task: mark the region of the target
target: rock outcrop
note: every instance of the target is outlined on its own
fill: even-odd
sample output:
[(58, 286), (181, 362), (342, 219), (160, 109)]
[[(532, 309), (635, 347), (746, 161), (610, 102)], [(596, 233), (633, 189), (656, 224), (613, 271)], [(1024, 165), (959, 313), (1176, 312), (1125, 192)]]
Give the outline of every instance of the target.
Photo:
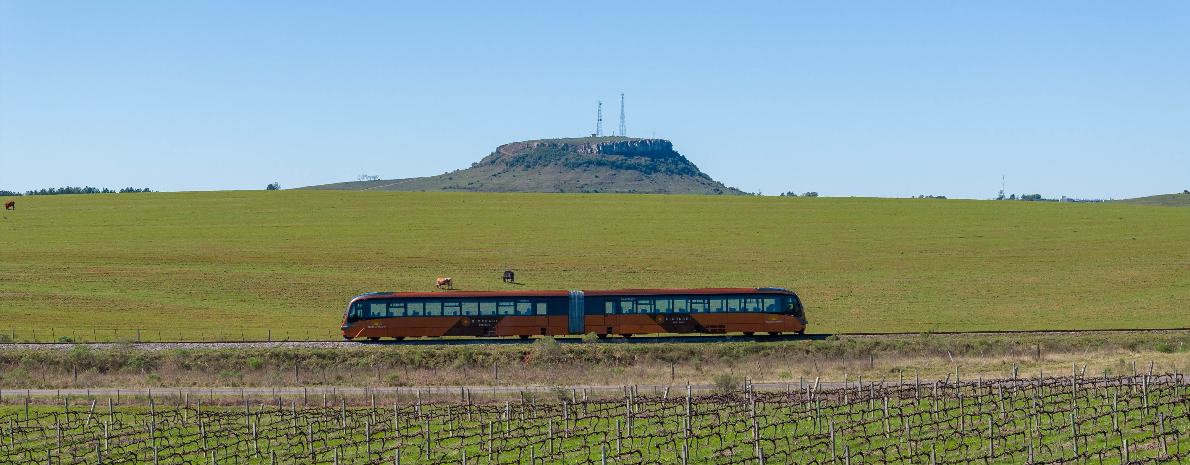
[(505, 192), (632, 193), (732, 195), (744, 193), (713, 180), (685, 157), (673, 150), (673, 144), (669, 140), (609, 137), (603, 138), (557, 139), (517, 142), (501, 145), (492, 153), (469, 168), (431, 177), (376, 181), (365, 181), (313, 186), (308, 189)]

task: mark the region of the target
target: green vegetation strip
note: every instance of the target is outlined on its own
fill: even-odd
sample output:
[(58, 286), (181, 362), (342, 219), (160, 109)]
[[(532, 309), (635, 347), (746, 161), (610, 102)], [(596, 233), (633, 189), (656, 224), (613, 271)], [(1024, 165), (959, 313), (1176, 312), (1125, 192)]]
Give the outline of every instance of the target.
[(861, 382), (844, 389), (820, 389), (808, 384), (782, 391), (761, 391), (726, 380), (717, 395), (692, 395), (679, 389), (646, 396), (627, 388), (618, 397), (563, 390), (540, 397), (532, 392), (501, 403), (475, 403), (463, 392), (456, 401), (429, 401), (407, 394), (402, 398), (369, 398), (363, 406), (348, 406), (344, 399), (320, 400), (290, 398), (205, 400), (204, 396), (148, 399), (147, 406), (120, 406), (108, 398), (50, 406), (29, 406), (26, 399), (0, 406), (0, 450), (10, 463), (188, 463), (225, 462), (230, 456), (243, 463), (775, 463), (1066, 463), (1098, 461), (1109, 463), (1180, 462), (1190, 456), (1190, 444), (1180, 444), (1190, 430), (1186, 380), (1180, 375), (1087, 378), (1075, 371), (1072, 376), (960, 383), (906, 381), (892, 386)]
[[(436, 277), (452, 277), (460, 290), (667, 288), (775, 286), (797, 290), (807, 307), (811, 333), (1190, 327), (1190, 227), (1190, 210), (1107, 204), (909, 199), (620, 195), (298, 191), (257, 191), (33, 196), (19, 199), (20, 210), (4, 212), (0, 227), (5, 247), (0, 265), (0, 331), (27, 341), (32, 335), (107, 340), (141, 337), (188, 340), (244, 337), (248, 339), (321, 339), (338, 328), (348, 299), (372, 291), (430, 291)], [(501, 282), (505, 269), (515, 270), (520, 286)]]
[(701, 344), (620, 344), (600, 342), (560, 344), (548, 337), (530, 344), (442, 346), (360, 346), (352, 348), (254, 348), (145, 350), (127, 343), (99, 349), (79, 344), (68, 349), (0, 349), (0, 389), (260, 387), (520, 386), (670, 384), (708, 384), (720, 373), (748, 377), (760, 383), (795, 383), (801, 380), (843, 381), (845, 377), (892, 378), (904, 373), (920, 373), (921, 379), (950, 379), (958, 368), (968, 377), (1003, 378), (1076, 364), (1090, 366), (1091, 373), (1134, 374), (1153, 364), (1158, 371), (1185, 371), (1190, 365), (1190, 332), (1011, 336), (962, 336), (928, 335), (886, 338), (864, 337), (784, 342), (728, 342)]

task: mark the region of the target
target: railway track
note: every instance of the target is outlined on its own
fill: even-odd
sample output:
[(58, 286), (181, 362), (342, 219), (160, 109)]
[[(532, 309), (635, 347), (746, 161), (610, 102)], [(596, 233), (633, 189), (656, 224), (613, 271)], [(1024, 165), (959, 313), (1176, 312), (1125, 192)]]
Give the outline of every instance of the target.
[[(459, 337), (455, 338), (425, 338), (398, 340), (358, 340), (265, 341), (257, 340), (231, 341), (158, 341), (132, 342), (133, 347), (150, 350), (161, 350), (175, 348), (248, 348), (291, 347), (326, 348), (350, 348), (374, 346), (418, 346), (508, 344), (533, 344), (536, 338), (523, 339), (515, 337)], [(824, 333), (797, 335), (757, 335), (749, 336), (741, 334), (717, 335), (660, 335), (625, 337), (611, 337), (599, 341), (605, 344), (705, 343), (722, 342), (772, 342), (818, 340), (825, 340), (832, 336), (849, 337), (918, 337), (923, 333)], [(938, 335), (976, 336), (1015, 335), (1025, 336), (1142, 333), (1167, 333), (1190, 332), (1190, 328), (1166, 328), (1162, 329), (1114, 329), (1058, 330), (982, 331), (934, 331), (929, 334)], [(0, 350), (18, 348), (69, 348), (77, 344), (83, 344), (99, 348), (116, 345), (110, 342), (21, 342), (0, 344)], [(560, 343), (584, 343), (581, 336), (564, 336), (554, 338)]]

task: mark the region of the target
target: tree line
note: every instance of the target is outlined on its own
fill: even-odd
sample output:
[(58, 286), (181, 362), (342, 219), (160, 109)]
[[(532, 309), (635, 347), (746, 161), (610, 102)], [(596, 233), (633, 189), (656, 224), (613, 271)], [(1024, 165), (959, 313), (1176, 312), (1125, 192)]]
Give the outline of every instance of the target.
[(20, 196), (25, 195), (29, 196), (38, 195), (82, 194), (130, 193), (144, 193), (155, 192), (148, 188), (137, 188), (129, 187), (123, 188), (117, 191), (107, 188), (100, 188), (87, 186), (83, 187), (75, 187), (68, 186), (57, 188), (45, 188), (38, 190), (30, 190), (23, 193), (5, 190), (0, 190), (0, 196)]

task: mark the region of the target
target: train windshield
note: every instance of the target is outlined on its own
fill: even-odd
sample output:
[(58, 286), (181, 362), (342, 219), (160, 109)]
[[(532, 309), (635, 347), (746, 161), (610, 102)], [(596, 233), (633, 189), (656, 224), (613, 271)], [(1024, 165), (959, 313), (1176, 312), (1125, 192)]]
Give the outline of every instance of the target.
[(790, 296), (782, 299), (783, 303), (782, 307), (784, 308), (783, 314), (798, 315), (804, 311), (802, 304), (797, 296)]

